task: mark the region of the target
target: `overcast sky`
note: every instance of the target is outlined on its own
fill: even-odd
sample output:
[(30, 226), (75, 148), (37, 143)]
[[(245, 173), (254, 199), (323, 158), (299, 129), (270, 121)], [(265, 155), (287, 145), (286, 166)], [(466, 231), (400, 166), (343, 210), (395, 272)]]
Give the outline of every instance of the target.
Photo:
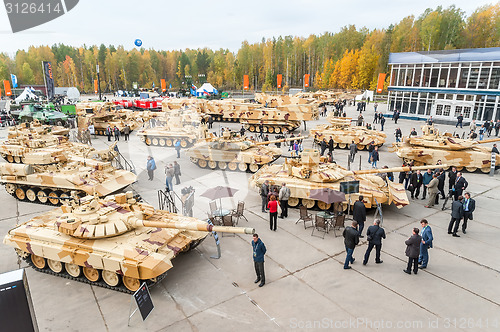
[(6, 52), (12, 56), (17, 49), (26, 49), (31, 45), (52, 45), (56, 43), (62, 43), (75, 46), (101, 44), (123, 45), (127, 49), (134, 48), (134, 39), (139, 38), (143, 41), (143, 47), (165, 50), (206, 47), (214, 49), (227, 48), (233, 51), (237, 50), (243, 41), (257, 42), (261, 39), (280, 35), (307, 36), (311, 34), (321, 34), (326, 31), (337, 32), (345, 25), (353, 24), (359, 27), (365, 26), (370, 29), (385, 28), (411, 14), (418, 16), (427, 8), (434, 8), (439, 4), (446, 8), (453, 4), (465, 11), (468, 16), (478, 7), (493, 2), (478, 0), (433, 1), (429, 0), (341, 0), (255, 0), (249, 1), (227, 0), (211, 0), (170, 1), (148, 0), (138, 1), (80, 0), (79, 4), (72, 10), (57, 19), (26, 31), (12, 34), (5, 7), (0, 7), (0, 52)]

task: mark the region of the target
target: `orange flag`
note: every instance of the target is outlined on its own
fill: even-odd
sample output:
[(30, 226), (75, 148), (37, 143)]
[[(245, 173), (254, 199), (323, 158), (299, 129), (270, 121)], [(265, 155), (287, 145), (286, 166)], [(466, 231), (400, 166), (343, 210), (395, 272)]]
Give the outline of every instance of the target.
[(305, 74), (304, 77), (304, 87), (309, 87), (310, 81), (310, 74)]
[(8, 80), (4, 80), (3, 83), (6, 97), (7, 96), (12, 96), (12, 92), (11, 88), (10, 83)]
[(165, 79), (161, 79), (161, 88), (162, 92), (165, 92), (167, 90), (166, 87), (166, 83)]
[(377, 93), (381, 93), (383, 91), (385, 79), (386, 77), (386, 73), (379, 73), (377, 85)]
[(94, 80), (94, 89), (96, 95), (98, 92), (98, 80)]
[(245, 90), (249, 90), (249, 79), (248, 75), (244, 75), (243, 89)]
[(278, 74), (277, 77), (277, 87), (280, 88), (282, 87), (282, 74)]

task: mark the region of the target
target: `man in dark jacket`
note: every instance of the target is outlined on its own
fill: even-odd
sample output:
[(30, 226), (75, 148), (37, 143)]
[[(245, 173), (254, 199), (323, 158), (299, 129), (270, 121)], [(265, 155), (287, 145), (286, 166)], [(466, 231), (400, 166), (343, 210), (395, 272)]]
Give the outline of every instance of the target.
[(344, 242), (347, 254), (344, 265), (344, 269), (351, 269), (350, 264), (354, 263), (355, 259), (356, 258), (352, 258), (355, 247), (359, 242), (359, 234), (357, 230), (357, 222), (353, 221), (351, 225), (346, 227), (343, 232)]
[(471, 198), (470, 193), (466, 192), (464, 195), (463, 208), (464, 206), (464, 221), (462, 225), (462, 231), (465, 235), (466, 233), (467, 223), (468, 219), (473, 220), (473, 213), (475, 209), (475, 200)]
[(456, 167), (452, 167), (450, 171), (449, 172), (449, 189), (450, 191), (453, 187), (454, 186), (457, 175), (457, 172)]
[[(424, 174), (423, 172), (422, 179), (423, 196), (422, 200), (425, 200), (427, 191), (427, 185), (429, 184), (433, 177), (433, 173), (431, 169), (428, 169)], [(438, 179), (439, 181), (439, 178)]]
[(384, 262), (380, 259), (380, 255), (382, 244), (382, 238), (385, 239), (386, 235), (384, 229), (380, 227), (380, 220), (375, 218), (373, 225), (368, 228), (367, 231), (368, 247), (365, 253), (363, 265), (366, 265), (373, 247), (375, 247), (376, 251), (376, 256), (375, 263), (379, 264)]
[(412, 235), (410, 238), (405, 241), (405, 243), (407, 246), (405, 253), (408, 258), (407, 268), (402, 271), (408, 274), (411, 274), (411, 269), (413, 264), (413, 271), (416, 275), (418, 271), (418, 267), (417, 263), (419, 255), (419, 247), (422, 240), (421, 236), (417, 234), (419, 234), (419, 228), (413, 228)]
[(439, 169), (439, 172), (437, 178), (439, 182), (438, 183), (438, 190), (441, 195), (441, 199), (445, 199), (444, 186), (445, 184), (446, 174), (443, 169)]
[(431, 228), (428, 224), (428, 222), (426, 219), (422, 219), (420, 223), (421, 223), (422, 229), (421, 234), (422, 240), (420, 244), (420, 254), (418, 258), (419, 265), (420, 264), (421, 264), (420, 268), (424, 270), (427, 266), (429, 258), (428, 253), (428, 249), (433, 247), (433, 236)]
[(457, 200), (459, 196), (461, 196), (464, 190), (468, 187), (468, 183), (462, 175), (461, 171), (460, 173), (459, 171), (455, 180), (454, 189), (454, 199)]
[(385, 116), (384, 118), (381, 114), (379, 115), (380, 117), (381, 131), (384, 131), (384, 126), (386, 121)]
[(111, 125), (108, 125), (105, 132), (109, 142), (110, 140), (111, 142), (111, 138), (113, 134), (113, 129), (109, 126)]
[(253, 247), (253, 257), (254, 265), (257, 277), (258, 278), (253, 282), (257, 284), (260, 280), (259, 288), (265, 285), (264, 259), (264, 255), (265, 255), (267, 250), (264, 244), (259, 237), (258, 234), (253, 234), (252, 249)]
[(130, 128), (130, 127), (127, 123), (123, 130), (124, 134), (125, 141), (128, 141), (129, 140)]
[(360, 194), (359, 199), (359, 200), (354, 203), (353, 208), (353, 220), (355, 220), (359, 226), (359, 235), (362, 239), (363, 237), (362, 232), (364, 228), (364, 223), (366, 220), (366, 208), (363, 202), (364, 196)]
[(266, 213), (267, 205), (268, 201), (267, 199), (269, 192), (269, 183), (267, 179), (261, 186), (260, 195), (261, 195), (262, 203), (262, 212), (265, 213)]
[(353, 140), (349, 147), (350, 153), (350, 160), (352, 164), (354, 161), (355, 156), (357, 152), (357, 146)]
[(459, 196), (458, 198), (459, 199), (452, 202), (451, 211), (451, 219), (448, 228), (448, 234), (453, 234), (453, 237), (460, 237), (457, 233), (460, 223), (461, 220), (464, 214), (464, 207), (462, 203), (463, 196)]
[(325, 151), (327, 147), (327, 143), (325, 138), (323, 138), (323, 139), (320, 143), (320, 155), (323, 156)]
[[(410, 190), (412, 199), (416, 198), (417, 200), (420, 193), (420, 189), (422, 185), (423, 181), (423, 177), (420, 171), (421, 170), (418, 170), (412, 174), (410, 180), (411, 188)], [(428, 181), (432, 180), (432, 175), (431, 174), (431, 179)]]
[(334, 141), (331, 135), (330, 138), (328, 142), (328, 146), (329, 152), (333, 157), (334, 145)]

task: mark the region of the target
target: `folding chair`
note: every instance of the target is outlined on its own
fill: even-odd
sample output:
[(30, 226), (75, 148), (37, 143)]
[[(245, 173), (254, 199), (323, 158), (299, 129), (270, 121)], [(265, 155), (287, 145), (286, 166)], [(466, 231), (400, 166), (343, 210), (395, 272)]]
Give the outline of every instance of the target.
[(340, 230), (340, 228), (345, 228), (344, 221), (345, 223), (345, 216), (346, 215), (342, 214), (335, 217), (335, 223), (333, 226), (334, 233), (335, 237), (337, 237), (336, 233), (336, 229)]
[[(233, 218), (231, 214), (227, 215), (222, 217), (222, 226), (235, 227)], [(235, 236), (235, 233), (227, 233), (228, 235), (226, 236)], [(222, 235), (223, 237), (225, 233), (222, 233)]]
[(233, 210), (232, 210), (231, 214), (236, 220), (235, 225), (237, 225), (239, 221), (239, 218), (244, 218), (248, 223), (248, 219), (243, 215), (244, 211), (244, 203), (243, 201), (239, 201), (237, 207), (237, 209)]
[(218, 208), (217, 209), (217, 204), (215, 200), (214, 200), (210, 202), (209, 201), (209, 206), (211, 215), (214, 215), (214, 213)]
[(315, 218), (314, 226), (312, 231), (311, 236), (314, 236), (314, 230), (322, 231), (323, 233), (323, 234), (322, 238), (324, 239), (326, 233), (329, 233), (328, 225), (327, 221), (323, 217), (316, 215)]
[(302, 221), (303, 223), (304, 221), (304, 228), (306, 229), (308, 228), (306, 225), (307, 222), (311, 222), (311, 226), (309, 226), (310, 228), (313, 224), (313, 218), (312, 214), (309, 214), (307, 210), (307, 207), (303, 206), (300, 206), (299, 211), (299, 218), (296, 222), (296, 224)]

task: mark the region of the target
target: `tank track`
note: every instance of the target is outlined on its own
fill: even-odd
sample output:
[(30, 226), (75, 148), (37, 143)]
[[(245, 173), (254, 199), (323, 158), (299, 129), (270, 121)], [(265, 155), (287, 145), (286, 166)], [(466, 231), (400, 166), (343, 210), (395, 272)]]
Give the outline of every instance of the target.
[[(76, 278), (68, 274), (64, 269), (59, 273), (54, 272), (47, 266), (42, 269), (37, 268), (32, 262), (29, 255), (22, 258), (26, 263), (36, 271), (68, 279), (84, 283), (91, 285), (109, 289), (129, 294), (135, 293), (126, 288), (123, 283), (119, 286), (111, 286), (105, 283), (101, 277), (98, 281), (94, 282), (87, 279), (83, 274), (83, 271), (81, 276)], [(167, 276), (167, 271), (156, 278), (156, 281), (149, 280), (145, 280), (146, 283), (149, 289), (154, 286), (163, 280)]]
[[(61, 200), (59, 199), (59, 200), (58, 204), (53, 204), (48, 200), (44, 203), (40, 201), (39, 201), (38, 197), (35, 201), (31, 201), (27, 198), (21, 200), (17, 198), (15, 191), (12, 193), (10, 193), (15, 199), (23, 202), (27, 202), (37, 204), (51, 206), (57, 207), (62, 205)], [(26, 189), (34, 188), (35, 189), (39, 190), (42, 188), (31, 186), (20, 186), (22, 187), (26, 187)], [(60, 189), (56, 188), (46, 188), (43, 190), (51, 189), (49, 190), (56, 191), (60, 191)], [(88, 195), (83, 191), (77, 193), (80, 195), (81, 194), (80, 198), (81, 197)], [(58, 198), (60, 198), (60, 197), (59, 195)]]

